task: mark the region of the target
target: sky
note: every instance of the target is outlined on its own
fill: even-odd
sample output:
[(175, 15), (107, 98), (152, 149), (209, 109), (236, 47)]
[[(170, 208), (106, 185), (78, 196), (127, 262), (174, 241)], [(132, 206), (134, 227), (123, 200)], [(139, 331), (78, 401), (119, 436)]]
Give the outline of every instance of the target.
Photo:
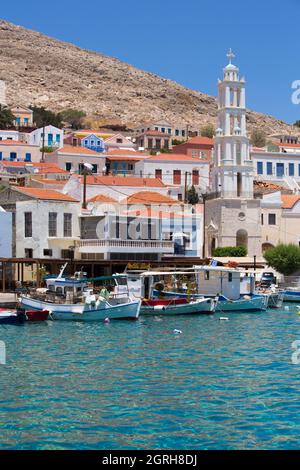
[(222, 77), (222, 69), (228, 62), (226, 56), (227, 50), (231, 47), (236, 55), (234, 62), (246, 78), (247, 84), (247, 107), (253, 110), (265, 113), (291, 123), (300, 119), (300, 104), (292, 104), (292, 82), (300, 79), (300, 55), (299, 26), (300, 0), (229, 0), (225, 1), (191, 0), (155, 0), (145, 2), (141, 0), (85, 0), (52, 0), (48, 2), (33, 0), (15, 0), (11, 3), (6, 0), (1, 6), (1, 18), (14, 23), (91, 50), (97, 51), (129, 63), (139, 68), (173, 80), (185, 86), (215, 96), (217, 92), (217, 79)]

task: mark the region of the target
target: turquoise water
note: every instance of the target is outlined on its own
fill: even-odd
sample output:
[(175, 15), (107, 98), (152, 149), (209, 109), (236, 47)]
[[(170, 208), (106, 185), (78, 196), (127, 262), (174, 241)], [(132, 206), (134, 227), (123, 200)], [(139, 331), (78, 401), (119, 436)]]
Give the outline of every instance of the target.
[[(136, 322), (121, 321), (104, 324), (51, 322), (21, 326), (0, 326), (0, 339), (7, 343), (7, 366), (0, 365), (0, 449), (281, 449), (299, 449), (300, 435), (300, 366), (291, 363), (291, 342), (300, 339), (300, 318), (294, 305), (288, 310), (251, 314), (226, 314), (230, 321), (219, 321), (220, 313), (212, 316), (142, 318)], [(174, 334), (174, 328), (181, 330), (183, 334)]]

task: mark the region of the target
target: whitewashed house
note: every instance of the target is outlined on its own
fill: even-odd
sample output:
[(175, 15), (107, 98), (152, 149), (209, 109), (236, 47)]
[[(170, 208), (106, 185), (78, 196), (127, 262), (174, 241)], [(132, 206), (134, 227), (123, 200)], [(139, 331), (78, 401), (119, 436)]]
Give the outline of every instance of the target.
[(64, 143), (64, 132), (63, 130), (51, 125), (49, 125), (44, 128), (39, 128), (27, 133), (22, 131), (21, 136), (28, 144), (35, 145), (42, 147), (44, 142), (44, 147), (55, 147), (59, 148), (63, 147)]
[(8, 258), (12, 257), (12, 213), (5, 211), (0, 205), (0, 258)]

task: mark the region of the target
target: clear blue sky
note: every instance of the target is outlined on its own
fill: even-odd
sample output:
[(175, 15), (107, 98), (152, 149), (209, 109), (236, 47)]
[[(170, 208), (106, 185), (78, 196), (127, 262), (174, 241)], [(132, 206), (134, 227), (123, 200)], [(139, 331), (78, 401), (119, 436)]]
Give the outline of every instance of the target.
[(216, 80), (222, 73), (222, 68), (226, 63), (226, 52), (230, 46), (236, 54), (235, 62), (246, 77), (247, 83), (247, 106), (251, 109), (269, 114), (291, 123), (300, 118), (300, 105), (293, 105), (291, 101), (291, 83), (300, 78), (300, 43), (299, 30), (300, 4), (299, 0), (229, 0), (225, 1), (191, 0), (154, 0), (150, 1), (136, 0), (114, 1), (92, 0), (81, 1), (73, 0), (51, 0), (51, 2), (15, 0), (11, 2), (5, 1), (1, 7), (1, 18), (75, 44), (82, 47), (116, 57), (137, 67), (174, 80), (193, 89), (216, 95)]

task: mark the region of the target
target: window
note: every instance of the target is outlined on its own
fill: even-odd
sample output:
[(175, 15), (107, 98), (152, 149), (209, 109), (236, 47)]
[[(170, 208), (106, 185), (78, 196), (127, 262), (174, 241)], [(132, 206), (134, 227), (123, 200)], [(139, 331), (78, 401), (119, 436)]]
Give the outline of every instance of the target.
[(27, 117), (25, 117), (24, 120), (24, 124), (27, 126), (29, 122), (29, 118)]
[(92, 173), (97, 173), (98, 171), (98, 165), (96, 164), (92, 164)]
[(276, 225), (276, 214), (274, 214), (270, 213), (269, 215), (268, 213), (268, 221), (269, 225)]
[(232, 274), (230, 271), (228, 274), (228, 282), (232, 282)]
[(298, 174), (300, 177), (300, 164), (298, 164)]
[(52, 249), (44, 249), (43, 251), (43, 255), (46, 256), (52, 256)]
[(121, 138), (117, 138), (116, 141), (118, 143), (123, 143), (123, 139)]
[(272, 162), (267, 162), (267, 175), (272, 175), (273, 173)]
[(33, 249), (25, 248), (25, 258), (33, 258)]
[(183, 200), (183, 197), (181, 193), (179, 193), (178, 196), (178, 200), (181, 201)]
[(202, 151), (200, 153), (200, 158), (202, 159), (206, 158), (206, 153)]
[(164, 139), (164, 148), (167, 149), (169, 148), (169, 143), (168, 139)]
[(171, 134), (171, 130), (172, 129), (168, 128), (168, 134)]
[(10, 152), (10, 161), (16, 160), (17, 158), (17, 153), (15, 152)]
[(163, 126), (161, 129), (162, 134), (163, 133), (165, 133), (165, 128)]
[(64, 213), (64, 229), (63, 227), (64, 233), (64, 237), (72, 237), (72, 214), (70, 213)]
[(88, 145), (88, 140), (85, 140), (84, 143), (86, 145)]
[(261, 225), (264, 225), (264, 216), (265, 215), (261, 214)]
[(128, 164), (128, 171), (133, 171), (134, 167), (133, 164)]
[(66, 249), (62, 249), (64, 250), (61, 250), (61, 258), (66, 259), (73, 259), (73, 250)]
[(25, 212), (24, 215), (25, 232), (24, 234), (25, 238), (33, 237), (32, 236), (32, 213), (30, 212)]
[(181, 135), (182, 133), (182, 137), (185, 137), (185, 130), (182, 130)]
[(192, 157), (194, 158), (198, 157), (198, 151), (196, 150), (192, 150)]
[(173, 184), (181, 184), (181, 170), (173, 170)]
[(155, 145), (156, 149), (160, 149), (161, 147), (161, 139), (155, 139)]
[(2, 152), (0, 152), (0, 160), (2, 160)]
[(175, 131), (175, 136), (179, 136), (179, 131), (177, 128)]
[(258, 175), (262, 175), (263, 173), (263, 162), (257, 162), (257, 173)]
[(25, 156), (25, 162), (31, 162), (31, 153), (26, 153)]
[(294, 163), (289, 163), (289, 176), (294, 176)]
[(97, 141), (97, 146), (100, 146), (100, 140)]
[(48, 225), (48, 231), (49, 237), (56, 237), (57, 235), (57, 213), (53, 212), (49, 212)]
[(160, 169), (155, 169), (155, 178), (162, 179), (162, 170)]
[(197, 170), (193, 170), (192, 173), (192, 184), (195, 185), (199, 185), (199, 171)]
[(56, 134), (56, 141), (59, 145), (61, 138), (60, 134)]
[(71, 171), (72, 167), (72, 163), (70, 162), (66, 162), (65, 165), (66, 171)]
[(152, 138), (148, 138), (148, 147), (150, 150), (153, 146), (153, 139)]
[(94, 140), (91, 140), (91, 146), (94, 146), (95, 142)]

